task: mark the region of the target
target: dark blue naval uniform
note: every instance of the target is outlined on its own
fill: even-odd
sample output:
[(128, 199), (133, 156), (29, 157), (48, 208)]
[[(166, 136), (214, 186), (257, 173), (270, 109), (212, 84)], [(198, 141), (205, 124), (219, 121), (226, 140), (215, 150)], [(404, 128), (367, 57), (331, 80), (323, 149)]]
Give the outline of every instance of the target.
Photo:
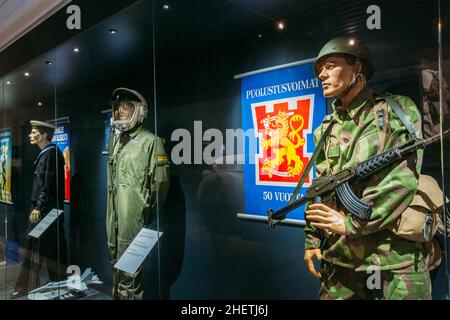
[[(62, 213), (57, 220), (41, 235), (40, 239), (36, 239), (31, 237), (27, 237), (27, 241), (26, 252), (23, 265), (16, 284), (16, 290), (27, 291), (39, 286), (39, 274), (40, 266), (45, 258), (49, 275), (51, 281), (59, 281), (65, 278), (67, 263), (67, 246), (64, 234), (64, 217)], [(31, 210), (35, 209), (41, 212), (40, 216), (41, 220), (54, 208), (64, 210), (64, 159), (62, 154), (54, 144), (49, 144), (42, 149), (34, 164), (34, 177), (31, 198)], [(37, 225), (30, 223), (28, 233)]]

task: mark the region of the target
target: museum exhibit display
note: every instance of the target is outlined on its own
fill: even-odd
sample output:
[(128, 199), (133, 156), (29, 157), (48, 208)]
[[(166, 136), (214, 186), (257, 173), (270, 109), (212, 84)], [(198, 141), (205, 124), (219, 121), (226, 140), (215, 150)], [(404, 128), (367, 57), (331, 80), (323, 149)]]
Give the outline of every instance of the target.
[[(448, 276), (449, 197), (450, 7), (446, 1), (216, 0), (128, 0), (100, 1), (104, 7), (85, 0), (57, 1), (14, 37), (7, 19), (16, 8), (7, 0), (0, 8), (0, 242), (0, 300), (324, 300), (347, 299), (384, 300), (448, 300), (450, 283)], [(185, 309), (186, 314), (197, 315), (198, 309)], [(21, 2), (25, 11), (38, 8)]]

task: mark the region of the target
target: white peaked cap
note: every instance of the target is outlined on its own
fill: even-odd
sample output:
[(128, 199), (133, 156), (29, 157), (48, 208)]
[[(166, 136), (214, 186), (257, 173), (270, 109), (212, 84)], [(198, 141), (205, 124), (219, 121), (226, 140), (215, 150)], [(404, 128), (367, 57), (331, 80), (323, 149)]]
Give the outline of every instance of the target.
[(49, 128), (54, 130), (55, 128), (55, 126), (49, 123), (41, 121), (33, 120), (31, 120), (30, 123), (33, 126), (40, 127), (44, 127)]

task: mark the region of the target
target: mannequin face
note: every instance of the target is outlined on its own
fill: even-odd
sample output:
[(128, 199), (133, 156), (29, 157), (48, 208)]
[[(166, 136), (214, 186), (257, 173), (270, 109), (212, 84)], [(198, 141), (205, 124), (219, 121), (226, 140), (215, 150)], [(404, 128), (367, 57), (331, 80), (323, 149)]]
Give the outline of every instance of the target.
[(30, 143), (34, 145), (34, 144), (38, 144), (43, 141), (47, 139), (47, 135), (46, 133), (42, 134), (36, 128), (32, 128), (31, 132), (29, 135)]
[(318, 77), (322, 82), (323, 93), (324, 97), (337, 97), (341, 95), (351, 83), (354, 71), (354, 66), (349, 65), (346, 61), (344, 57), (337, 55), (332, 55), (325, 58), (320, 62), (319, 67), (319, 72), (320, 72)]
[(134, 112), (134, 105), (131, 103), (122, 102), (114, 109), (116, 109), (115, 114), (115, 119), (122, 120), (127, 120), (131, 118)]

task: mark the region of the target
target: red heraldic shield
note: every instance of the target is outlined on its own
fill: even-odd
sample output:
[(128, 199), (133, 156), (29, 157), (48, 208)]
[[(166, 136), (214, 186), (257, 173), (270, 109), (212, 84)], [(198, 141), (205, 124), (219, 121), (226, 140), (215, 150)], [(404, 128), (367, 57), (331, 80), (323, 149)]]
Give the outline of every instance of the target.
[[(284, 186), (289, 187), (296, 186), (311, 156), (307, 151), (307, 142), (306, 135), (311, 133), (312, 129), (312, 118), (314, 102), (314, 95), (307, 95), (302, 96), (251, 104), (252, 114), (255, 133), (259, 141), (259, 154), (256, 155), (255, 163), (256, 175), (256, 185)], [(305, 186), (310, 185), (311, 173), (305, 182)]]

